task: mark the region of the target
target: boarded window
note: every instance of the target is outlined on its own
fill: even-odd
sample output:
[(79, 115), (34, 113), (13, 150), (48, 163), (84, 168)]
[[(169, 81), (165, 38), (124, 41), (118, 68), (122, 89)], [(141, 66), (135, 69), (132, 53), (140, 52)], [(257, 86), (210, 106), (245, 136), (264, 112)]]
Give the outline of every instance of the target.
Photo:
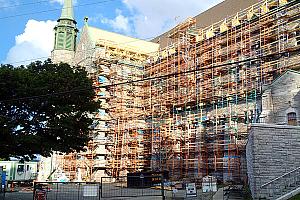
[(59, 32), (58, 35), (58, 40), (57, 45), (58, 49), (60, 49), (64, 48), (64, 34), (65, 36), (64, 32)]
[(295, 112), (291, 112), (287, 114), (288, 124), (289, 125), (297, 126), (297, 116)]
[(72, 50), (72, 40), (73, 38), (71, 33), (67, 33), (66, 45), (66, 49)]

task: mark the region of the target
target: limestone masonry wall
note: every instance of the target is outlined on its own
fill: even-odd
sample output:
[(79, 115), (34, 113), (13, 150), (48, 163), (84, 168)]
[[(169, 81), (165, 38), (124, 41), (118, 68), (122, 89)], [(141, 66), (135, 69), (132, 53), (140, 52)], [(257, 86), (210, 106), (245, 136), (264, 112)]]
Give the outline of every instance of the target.
[(263, 94), (262, 103), (263, 107), (262, 112), (262, 116), (265, 116), (265, 120), (261, 121), (270, 124), (279, 124), (283, 125), (287, 124), (287, 114), (290, 112), (295, 112), (297, 117), (298, 125), (300, 122), (300, 73), (292, 71), (289, 71), (281, 77), (270, 86)]
[[(294, 126), (278, 125), (256, 124), (252, 124), (250, 131), (248, 141), (246, 148), (247, 166), (248, 180), (253, 198), (263, 197), (267, 191), (260, 188), (262, 185), (300, 166), (300, 127)], [(284, 183), (280, 184), (284, 186)]]

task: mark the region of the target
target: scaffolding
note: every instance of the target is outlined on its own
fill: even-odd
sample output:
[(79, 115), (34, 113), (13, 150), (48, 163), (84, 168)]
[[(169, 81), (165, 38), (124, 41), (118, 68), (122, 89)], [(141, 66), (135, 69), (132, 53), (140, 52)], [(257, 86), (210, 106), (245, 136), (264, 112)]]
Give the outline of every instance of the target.
[[(120, 83), (133, 81), (143, 79), (144, 75), (144, 66), (148, 55), (128, 49), (124, 49), (110, 41), (99, 41), (98, 46), (106, 55), (96, 55), (95, 66), (99, 69), (103, 69), (94, 74), (98, 79), (98, 83), (102, 86), (97, 92), (99, 98), (103, 99), (102, 104), (103, 110), (101, 115), (107, 115), (105, 122), (108, 127), (105, 137), (111, 140), (105, 144), (107, 153), (106, 160), (106, 173), (111, 176), (115, 177), (125, 175), (130, 172), (140, 171), (150, 166), (145, 159), (147, 153), (143, 148), (148, 145), (143, 141), (147, 140), (147, 127), (145, 119), (144, 104), (144, 98), (143, 83), (139, 82), (135, 83), (121, 84)], [(106, 88), (102, 88), (106, 85), (110, 85)]]
[(287, 69), (300, 67), (294, 60), (299, 59), (299, 53), (289, 53), (299, 48), (299, 2), (295, 1), (272, 0), (258, 3), (251, 7), (206, 28), (197, 28), (195, 20), (191, 18), (174, 28), (169, 37), (169, 45), (165, 48), (160, 50), (151, 60), (151, 64), (146, 67), (146, 77), (153, 78), (147, 85), (149, 93), (148, 97), (147, 112), (151, 118), (150, 122), (152, 131), (152, 161), (151, 169), (156, 170), (168, 170), (174, 180), (188, 180), (201, 181), (205, 175), (212, 175), (225, 182), (236, 181), (242, 181), (246, 173), (242, 157), (244, 154), (249, 124), (258, 122), (261, 109), (259, 101), (263, 86), (272, 82), (276, 77)]
[(152, 55), (131, 50), (107, 40), (98, 41), (93, 56), (93, 69), (89, 75), (97, 88), (95, 100), (101, 104), (101, 108), (95, 113), (92, 134), (93, 139), (87, 147), (88, 152), (80, 154), (81, 159), (80, 164), (73, 162), (75, 158), (73, 154), (67, 155), (71, 157), (64, 168), (71, 176), (75, 176), (75, 166), (84, 168), (91, 180), (98, 180), (104, 176), (116, 177), (139, 171), (169, 171), (172, 180), (192, 180), (199, 183), (206, 175), (212, 175), (224, 182), (241, 182), (245, 177), (245, 165), (243, 159), (249, 124), (259, 121), (261, 109), (260, 97), (264, 85), (269, 84), (279, 75), (289, 69), (299, 69), (300, 19), (300, 5), (299, 1), (277, 0), (269, 0), (260, 2), (232, 16), (205, 28), (196, 27), (196, 19), (190, 18), (173, 29), (168, 38), (168, 46)]

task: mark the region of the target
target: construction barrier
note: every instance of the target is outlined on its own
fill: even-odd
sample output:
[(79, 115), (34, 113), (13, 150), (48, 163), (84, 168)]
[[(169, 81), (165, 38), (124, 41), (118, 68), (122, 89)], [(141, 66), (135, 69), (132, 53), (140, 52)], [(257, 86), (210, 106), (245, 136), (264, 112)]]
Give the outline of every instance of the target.
[(46, 200), (47, 198), (47, 192), (43, 190), (38, 190), (40, 191), (35, 191), (34, 198), (34, 200)]

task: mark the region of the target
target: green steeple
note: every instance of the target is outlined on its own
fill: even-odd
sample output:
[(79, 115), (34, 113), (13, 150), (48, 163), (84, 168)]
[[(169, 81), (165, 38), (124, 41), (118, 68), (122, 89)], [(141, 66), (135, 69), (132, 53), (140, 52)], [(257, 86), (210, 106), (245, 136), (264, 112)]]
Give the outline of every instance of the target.
[(71, 0), (64, 0), (64, 7), (63, 7), (60, 19), (67, 19), (74, 20), (73, 7), (73, 1)]
[(76, 46), (76, 41), (78, 30), (76, 27), (77, 22), (75, 21), (73, 11), (73, 5), (72, 0), (64, 0), (64, 8), (63, 6), (61, 17), (57, 20), (58, 24), (56, 25), (54, 29), (55, 33), (55, 39), (54, 50), (64, 50), (71, 51), (75, 52)]

